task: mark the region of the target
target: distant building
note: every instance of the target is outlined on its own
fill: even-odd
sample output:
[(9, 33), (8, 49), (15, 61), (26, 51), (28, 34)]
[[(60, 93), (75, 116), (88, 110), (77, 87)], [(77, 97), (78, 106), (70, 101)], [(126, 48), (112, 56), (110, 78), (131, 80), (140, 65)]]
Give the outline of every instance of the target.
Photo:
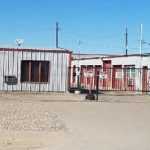
[[(76, 72), (80, 71), (80, 82), (80, 86), (84, 88), (89, 88), (89, 86), (93, 86), (90, 88), (95, 89), (96, 87), (96, 76), (100, 76), (99, 87), (102, 90), (120, 90), (135, 91), (139, 90), (140, 91), (149, 91), (150, 89), (150, 54), (145, 54), (141, 55), (137, 54), (127, 55), (129, 56), (121, 55), (108, 55), (96, 57), (92, 57), (88, 58), (87, 57), (73, 60), (71, 65), (72, 67), (72, 72), (71, 70), (72, 76), (71, 75), (70, 85), (73, 87), (77, 87), (77, 82), (78, 78)], [(88, 76), (88, 74), (93, 74), (93, 76)], [(81, 69), (76, 69), (79, 67)]]
[(64, 49), (32, 49), (18, 48), (20, 49), (12, 48), (0, 48), (0, 91), (23, 91), (44, 92), (52, 91), (59, 92), (66, 92), (68, 89), (68, 82), (69, 78), (68, 73), (68, 69), (71, 64), (71, 51)]

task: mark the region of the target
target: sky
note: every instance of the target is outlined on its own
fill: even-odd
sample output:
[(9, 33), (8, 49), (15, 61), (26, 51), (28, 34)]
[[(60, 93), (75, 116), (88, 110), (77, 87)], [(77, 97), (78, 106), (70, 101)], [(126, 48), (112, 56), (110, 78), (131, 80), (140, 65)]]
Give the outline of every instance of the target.
[[(149, 12), (150, 0), (82, 0), (0, 0), (0, 47), (16, 47), (15, 39), (25, 39), (22, 47), (41, 48), (55, 48), (55, 25), (56, 21), (59, 22), (59, 46), (63, 48), (67, 48), (73, 50), (74, 52), (87, 53), (97, 53), (112, 54), (112, 53), (119, 54), (117, 53), (124, 54), (125, 50), (125, 35), (125, 27), (128, 26), (129, 38), (129, 53), (139, 53), (140, 25), (142, 22), (143, 26), (143, 37), (145, 41), (150, 42), (150, 19)], [(149, 52), (150, 46), (145, 44), (143, 47), (143, 53)]]

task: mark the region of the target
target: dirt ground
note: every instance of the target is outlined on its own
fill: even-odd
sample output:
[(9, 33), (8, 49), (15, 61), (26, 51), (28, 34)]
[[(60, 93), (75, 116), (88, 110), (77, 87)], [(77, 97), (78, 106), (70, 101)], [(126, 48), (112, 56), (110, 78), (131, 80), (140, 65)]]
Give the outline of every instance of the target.
[(150, 150), (150, 96), (116, 96), (108, 95), (110, 96), (101, 95), (98, 102), (84, 101), (84, 95), (62, 94), (51, 93), (49, 94), (36, 94), (16, 93), (8, 94), (0, 93), (0, 150)]

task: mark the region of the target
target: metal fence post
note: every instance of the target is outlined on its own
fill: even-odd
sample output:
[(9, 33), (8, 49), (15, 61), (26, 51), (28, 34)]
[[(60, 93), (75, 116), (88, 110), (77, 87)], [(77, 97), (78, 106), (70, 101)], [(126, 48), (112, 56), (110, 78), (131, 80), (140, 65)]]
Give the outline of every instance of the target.
[(77, 87), (79, 91), (80, 89), (80, 68), (78, 66), (77, 75)]

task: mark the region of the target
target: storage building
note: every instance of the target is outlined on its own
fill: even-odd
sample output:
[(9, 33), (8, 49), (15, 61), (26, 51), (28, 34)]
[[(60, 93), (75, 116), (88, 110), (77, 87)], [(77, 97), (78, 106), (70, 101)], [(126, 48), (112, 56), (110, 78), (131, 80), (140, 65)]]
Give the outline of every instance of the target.
[(15, 48), (0, 48), (0, 91), (23, 91), (44, 92), (52, 91), (59, 92), (66, 92), (68, 89), (68, 79), (69, 81), (68, 69), (71, 64), (71, 51), (70, 51), (66, 49), (35, 49)]
[[(73, 87), (77, 87), (78, 79), (77, 75), (79, 75), (80, 76), (79, 80), (80, 84), (80, 87), (83, 88), (88, 89), (86, 88), (96, 89), (97, 76), (99, 76), (99, 88), (100, 90), (111, 91), (138, 91), (149, 92), (150, 90), (150, 54), (145, 54), (141, 55), (137, 54), (127, 55), (116, 55), (93, 58), (83, 58), (76, 60), (76, 59), (72, 61), (72, 69), (71, 74), (72, 72), (71, 80), (71, 84)], [(79, 73), (77, 74), (77, 69), (75, 69), (79, 67)]]

